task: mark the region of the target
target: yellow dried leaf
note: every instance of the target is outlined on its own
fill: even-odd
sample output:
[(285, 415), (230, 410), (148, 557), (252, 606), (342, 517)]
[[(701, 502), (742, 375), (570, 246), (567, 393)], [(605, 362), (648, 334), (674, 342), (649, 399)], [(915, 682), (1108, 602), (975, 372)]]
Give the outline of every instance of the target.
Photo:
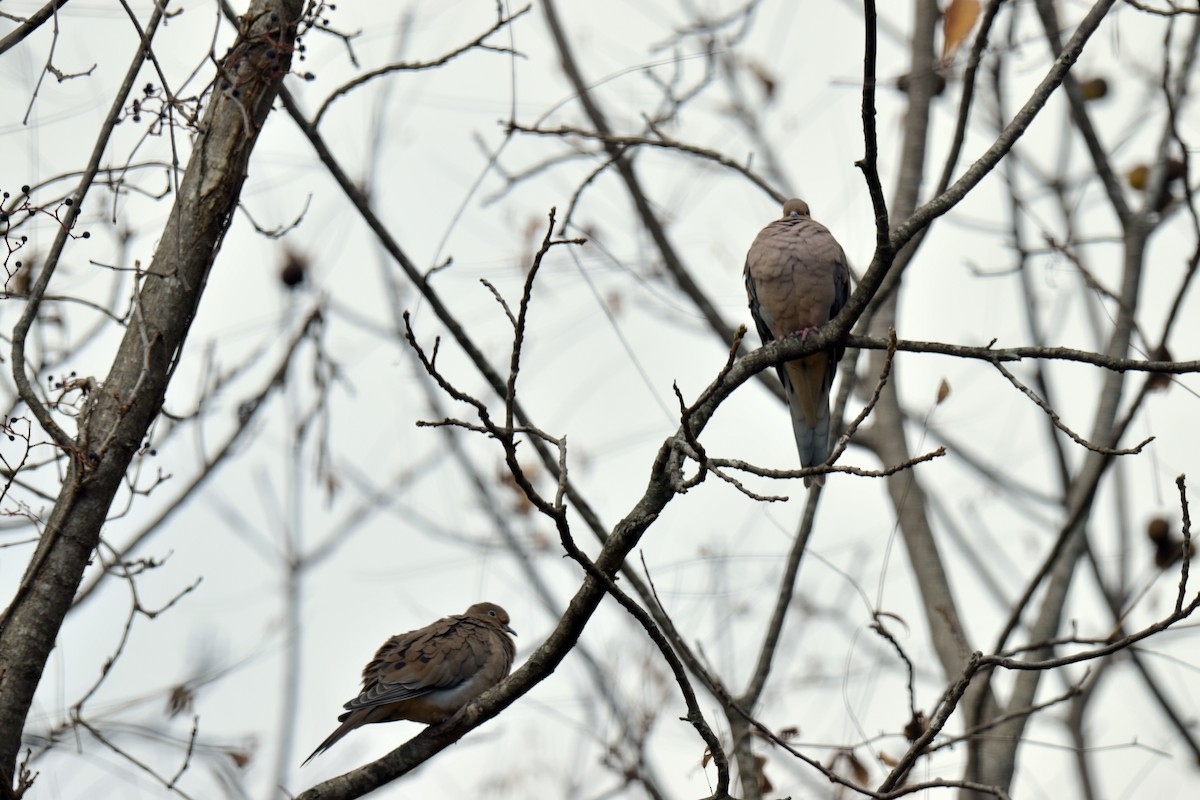
[(978, 0), (951, 0), (943, 16), (944, 43), (942, 59), (944, 63), (950, 59), (965, 40), (975, 25), (980, 13), (980, 4)]
[(935, 405), (939, 405), (947, 399), (950, 394), (951, 390), (947, 380), (943, 378), (940, 383), (937, 392)]

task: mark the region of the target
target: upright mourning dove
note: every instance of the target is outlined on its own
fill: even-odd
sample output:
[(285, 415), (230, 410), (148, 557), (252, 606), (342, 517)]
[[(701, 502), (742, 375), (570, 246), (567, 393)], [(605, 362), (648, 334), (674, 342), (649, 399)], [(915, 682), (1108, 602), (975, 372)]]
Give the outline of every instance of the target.
[(381, 646), (374, 658), (363, 670), (363, 688), (359, 695), (343, 705), (347, 712), (338, 717), (341, 724), (301, 765), (328, 749), (350, 731), (365, 724), (403, 720), (434, 724), (447, 720), (485, 691), (508, 676), (515, 654), (515, 643), (506, 633), (516, 635), (507, 612), (496, 604), (485, 602), (472, 605), (464, 614), (445, 617), (423, 628), (393, 636)]
[[(806, 202), (793, 198), (784, 205), (782, 218), (767, 225), (756, 237), (746, 256), (745, 279), (751, 313), (764, 345), (776, 339), (796, 334), (805, 339), (814, 329), (830, 321), (846, 303), (850, 288), (846, 254), (828, 229), (811, 218)], [(801, 465), (807, 467), (823, 464), (830, 455), (830, 420), (829, 395), (836, 368), (846, 349), (840, 344), (814, 354), (776, 366), (786, 393)], [(804, 477), (805, 486), (824, 484), (824, 475)]]

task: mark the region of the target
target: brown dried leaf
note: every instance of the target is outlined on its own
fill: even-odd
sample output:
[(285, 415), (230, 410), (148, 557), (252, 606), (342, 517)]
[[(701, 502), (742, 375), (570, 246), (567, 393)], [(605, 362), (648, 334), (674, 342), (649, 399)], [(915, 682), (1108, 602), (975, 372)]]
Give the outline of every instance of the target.
[[(1173, 380), (1173, 376), (1167, 373), (1151, 373), (1147, 378), (1147, 391), (1162, 391), (1169, 388)], [(1158, 346), (1149, 355), (1149, 359), (1155, 361), (1174, 361), (1172, 356), (1165, 346)]]
[(845, 760), (849, 764), (853, 778), (859, 785), (866, 785), (870, 776), (869, 771), (866, 766), (862, 763), (852, 751), (846, 751), (844, 755)]
[[(512, 512), (523, 515), (530, 515), (535, 510), (533, 505), (519, 485), (516, 479), (504, 463), (497, 466), (496, 474), (497, 482), (510, 491), (514, 501)], [(539, 467), (533, 462), (526, 464), (522, 464), (521, 468), (530, 482), (536, 481), (539, 475)]]
[(1170, 388), (1172, 381), (1171, 375), (1164, 373), (1154, 373), (1147, 380), (1146, 390), (1152, 392), (1161, 392)]
[(950, 386), (947, 380), (943, 378), (940, 383), (937, 392), (935, 405), (939, 405), (947, 399), (951, 392)]
[(765, 774), (765, 765), (767, 760), (764, 756), (756, 755), (755, 762), (760, 794), (765, 794), (773, 790), (773, 785)]
[[(828, 769), (843, 775), (849, 772), (849, 779), (860, 785), (865, 785), (869, 779), (869, 772), (864, 764), (855, 756), (853, 751), (849, 749), (841, 749), (834, 754), (827, 765)], [(842, 769), (843, 761), (848, 769)]]
[(942, 61), (947, 63), (965, 40), (975, 25), (980, 13), (980, 4), (978, 0), (952, 0), (944, 13), (943, 21), (944, 35), (944, 43)]
[(181, 684), (174, 687), (170, 690), (168, 697), (167, 708), (168, 716), (172, 718), (186, 712), (190, 713), (192, 709), (195, 695), (193, 690), (189, 687)]

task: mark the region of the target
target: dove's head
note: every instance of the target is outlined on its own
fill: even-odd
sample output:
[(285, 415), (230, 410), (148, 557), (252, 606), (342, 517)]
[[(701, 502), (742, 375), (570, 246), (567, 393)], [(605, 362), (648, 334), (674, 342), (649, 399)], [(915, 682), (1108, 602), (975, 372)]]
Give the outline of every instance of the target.
[(798, 198), (794, 198), (787, 201), (783, 208), (783, 219), (789, 219), (799, 217), (810, 217), (810, 212), (808, 204), (804, 201)]
[(501, 606), (488, 602), (473, 604), (464, 615), (492, 625), (513, 635), (517, 635), (516, 631), (509, 626), (510, 618), (507, 612)]

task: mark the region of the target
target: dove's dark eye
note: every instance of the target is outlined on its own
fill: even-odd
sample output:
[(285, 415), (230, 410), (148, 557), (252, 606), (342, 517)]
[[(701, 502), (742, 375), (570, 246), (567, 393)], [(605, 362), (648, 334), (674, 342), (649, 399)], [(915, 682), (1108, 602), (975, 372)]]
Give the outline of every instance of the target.
[(493, 610), (489, 610), (488, 612), (489, 616), (495, 617), (496, 616), (496, 612)]

